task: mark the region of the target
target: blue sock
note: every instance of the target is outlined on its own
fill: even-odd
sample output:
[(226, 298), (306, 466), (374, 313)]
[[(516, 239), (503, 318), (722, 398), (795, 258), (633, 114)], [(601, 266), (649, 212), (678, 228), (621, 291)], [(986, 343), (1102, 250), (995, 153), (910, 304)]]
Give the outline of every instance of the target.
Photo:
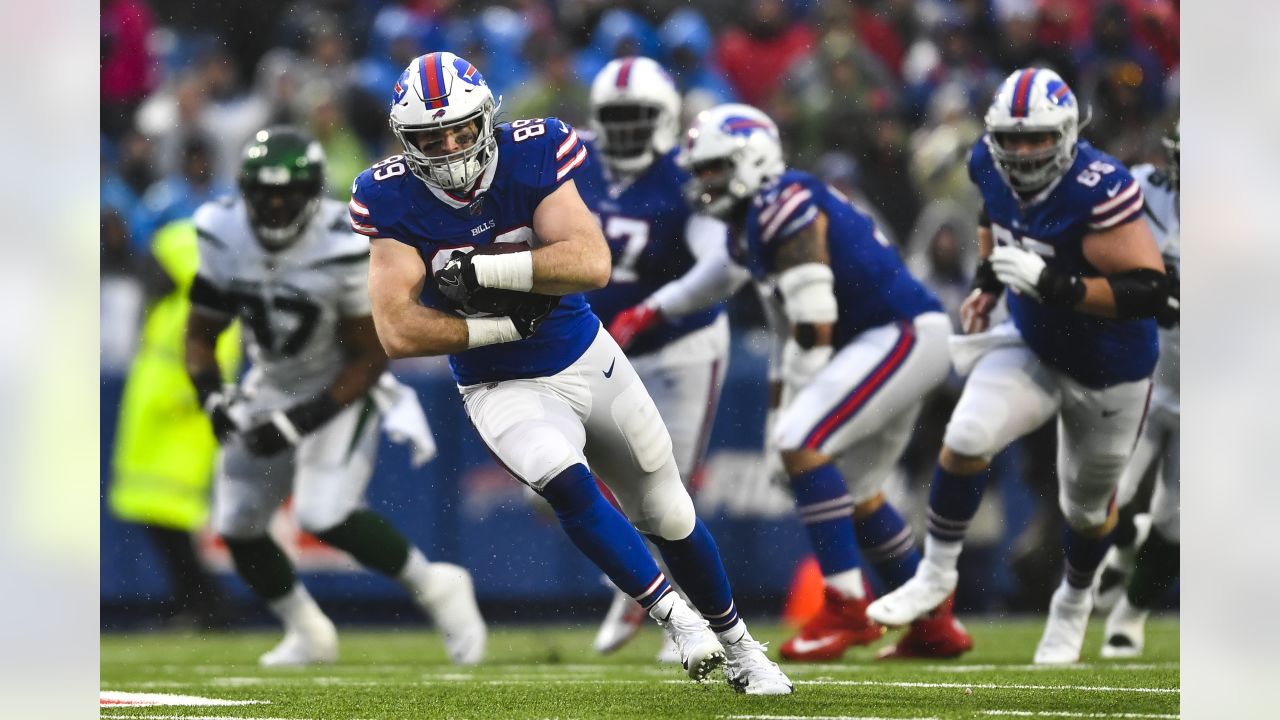
[(577, 548), (602, 570), (618, 588), (632, 597), (647, 610), (672, 588), (645, 546), (639, 533), (624, 516), (603, 497), (596, 485), (595, 479), (584, 465), (576, 464), (550, 480), (540, 493), (552, 506), (563, 529)]
[(1090, 588), (1097, 570), (1113, 541), (1114, 530), (1099, 538), (1085, 537), (1067, 525), (1063, 533), (1063, 545), (1065, 560), (1065, 573), (1068, 584), (1078, 589)]
[(928, 533), (943, 542), (957, 542), (963, 540), (970, 522), (976, 514), (981, 502), (988, 476), (986, 471), (971, 475), (954, 474), (938, 466), (932, 480), (929, 499)]
[(693, 530), (689, 536), (681, 540), (668, 540), (652, 535), (648, 536), (662, 555), (667, 567), (680, 588), (708, 622), (713, 631), (721, 632), (730, 628), (738, 621), (738, 614), (732, 595), (732, 590), (715, 541), (702, 521), (697, 519)]
[(801, 520), (804, 524), (824, 576), (830, 576), (859, 567), (860, 561), (852, 514), (853, 503), (842, 475), (834, 466), (827, 464), (791, 478), (791, 485)]
[(874, 567), (877, 573), (887, 586), (886, 591), (895, 589), (914, 576), (920, 557), (912, 530), (892, 505), (885, 501), (873, 514), (855, 521), (855, 528), (859, 545), (864, 559)]

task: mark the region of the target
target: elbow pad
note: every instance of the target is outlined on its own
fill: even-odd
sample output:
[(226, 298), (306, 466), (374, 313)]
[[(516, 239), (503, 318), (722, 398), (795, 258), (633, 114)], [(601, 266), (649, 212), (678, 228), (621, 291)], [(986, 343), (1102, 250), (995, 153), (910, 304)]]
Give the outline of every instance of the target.
[(1107, 278), (1113, 293), (1117, 318), (1124, 319), (1152, 318), (1168, 310), (1170, 286), (1168, 275), (1154, 269), (1142, 268), (1135, 270), (1111, 275)]
[(780, 274), (777, 285), (783, 298), (786, 315), (793, 324), (822, 324), (833, 323), (837, 320), (838, 310), (834, 292), (834, 276), (830, 267), (822, 263), (812, 262), (793, 267)]

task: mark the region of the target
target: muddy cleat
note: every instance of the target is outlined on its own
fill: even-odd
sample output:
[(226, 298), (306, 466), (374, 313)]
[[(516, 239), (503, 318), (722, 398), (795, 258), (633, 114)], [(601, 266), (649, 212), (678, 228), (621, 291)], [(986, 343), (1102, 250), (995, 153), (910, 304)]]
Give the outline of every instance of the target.
[(264, 667), (295, 667), (336, 662), (338, 655), (338, 641), (335, 625), (323, 614), (308, 618), (306, 622), (287, 630), (283, 639), (277, 646), (260, 657), (259, 664)]
[(487, 629), (478, 607), (470, 574), (462, 567), (453, 564), (432, 562), (428, 569), (429, 574), (425, 589), (416, 598), (443, 635), (446, 650), (451, 660), (457, 665), (473, 665), (483, 661), (487, 639)]
[(923, 658), (943, 659), (957, 657), (972, 649), (974, 642), (961, 623), (952, 613), (955, 596), (951, 596), (933, 612), (912, 622), (907, 630), (895, 644), (881, 649), (877, 656), (878, 659), (900, 659)]
[(725, 669), (726, 681), (739, 693), (758, 695), (780, 695), (791, 694), (794, 690), (793, 684), (776, 663), (769, 660), (766, 654), (767, 646), (756, 641), (744, 630), (743, 636), (736, 642), (726, 644), (725, 649), (728, 659)]
[(646, 612), (627, 594), (615, 589), (613, 601), (594, 639), (593, 646), (596, 652), (602, 654), (609, 654), (621, 648), (637, 634), (645, 622)]
[(1052, 598), (1045, 630), (1034, 656), (1034, 664), (1071, 664), (1079, 661), (1089, 618), (1092, 608), (1092, 595), (1088, 587), (1082, 590), (1071, 587), (1064, 581), (1055, 592)]
[(891, 627), (906, 625), (930, 613), (940, 606), (954, 593), (958, 580), (958, 573), (954, 570), (942, 570), (927, 561), (920, 563), (914, 576), (894, 591), (872, 602), (867, 608), (867, 615), (872, 621)]
[(1104, 636), (1106, 638), (1101, 650), (1101, 656), (1108, 659), (1131, 658), (1139, 657), (1143, 652), (1145, 641), (1145, 624), (1149, 611), (1136, 608), (1129, 603), (1128, 598), (1122, 596), (1107, 618)]
[(652, 607), (648, 613), (664, 630), (674, 643), (678, 651), (681, 664), (690, 678), (700, 682), (716, 669), (724, 665), (726, 661), (726, 651), (703, 618), (695, 612), (676, 593), (671, 592)]
[(870, 644), (882, 636), (885, 628), (870, 621), (866, 615), (867, 599), (845, 597), (833, 588), (827, 587), (824, 591), (824, 603), (818, 614), (804, 624), (797, 635), (787, 641), (781, 646), (780, 655), (784, 660), (800, 662), (814, 662), (832, 660), (841, 657), (850, 646)]

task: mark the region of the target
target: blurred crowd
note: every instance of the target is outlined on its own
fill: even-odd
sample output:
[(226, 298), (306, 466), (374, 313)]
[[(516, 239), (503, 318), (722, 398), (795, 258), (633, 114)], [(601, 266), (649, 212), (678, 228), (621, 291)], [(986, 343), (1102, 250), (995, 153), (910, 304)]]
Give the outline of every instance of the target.
[[(791, 165), (820, 174), (875, 214), (913, 266), (954, 308), (967, 288), (977, 196), (964, 168), (965, 154), (982, 131), (981, 117), (999, 80), (1015, 68), (1034, 64), (1057, 69), (1093, 111), (1083, 137), (1130, 164), (1159, 158), (1159, 138), (1176, 118), (1179, 90), (1179, 0), (704, 0), (680, 3), (669, 0), (510, 0), (486, 4), (441, 0), (236, 0), (210, 4), (173, 0), (103, 0), (101, 8), (101, 254), (104, 289), (103, 336), (116, 338), (103, 352), (106, 366), (128, 362), (130, 327), (146, 299), (147, 249), (157, 228), (232, 190), (241, 148), (255, 130), (272, 123), (293, 122), (314, 133), (328, 153), (330, 192), (343, 199), (353, 178), (373, 161), (396, 150), (385, 119), (391, 86), (413, 56), (443, 48), (474, 61), (503, 102), (499, 119), (554, 115), (576, 124), (585, 120), (590, 79), (612, 57), (641, 53), (668, 66), (683, 93), (685, 120), (713, 104), (737, 100), (760, 106), (778, 121)], [(749, 310), (735, 313), (739, 323), (756, 321)]]

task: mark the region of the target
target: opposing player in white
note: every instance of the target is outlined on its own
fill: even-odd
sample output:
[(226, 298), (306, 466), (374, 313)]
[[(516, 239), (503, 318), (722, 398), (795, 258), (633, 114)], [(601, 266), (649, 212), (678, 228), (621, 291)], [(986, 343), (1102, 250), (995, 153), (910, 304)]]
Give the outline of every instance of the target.
[[(686, 483), (692, 481), (704, 456), (728, 364), (729, 330), (718, 288), (702, 279), (736, 271), (746, 276), (728, 257), (726, 225), (716, 219), (692, 214), (681, 192), (690, 175), (676, 163), (681, 98), (669, 75), (656, 61), (639, 56), (611, 60), (596, 76), (591, 86), (591, 132), (581, 134), (596, 162), (585, 165), (574, 181), (585, 203), (599, 219), (614, 262), (608, 286), (587, 294), (587, 302), (629, 358), (656, 406), (670, 434), (677, 470)], [(605, 654), (619, 648), (639, 630), (646, 616), (627, 594), (615, 588), (615, 598), (595, 638), (594, 649)], [(662, 661), (679, 661), (669, 640), (658, 655)]]
[[(978, 234), (983, 263), (962, 312), (966, 332), (979, 334), (955, 339), (952, 346), (957, 369), (969, 379), (949, 422), (930, 494), (929, 531), (924, 558), (911, 582), (871, 604), (867, 615), (880, 622), (896, 626), (930, 612), (954, 590), (963, 536), (981, 501), (991, 458), (1002, 448), (1056, 416), (1058, 420), (1060, 505), (1065, 517), (1065, 578), (1053, 595), (1045, 630), (1034, 656), (1037, 664), (1073, 663), (1079, 658), (1092, 602), (1092, 580), (1110, 544), (1116, 516), (1112, 498), (1145, 418), (1158, 349), (1154, 317), (1166, 307), (1170, 287), (1157, 246), (1142, 218), (1143, 191), (1120, 162), (1078, 139), (1079, 111), (1073, 91), (1051, 70), (1028, 68), (1014, 72), (1002, 84), (985, 117), (986, 133), (975, 145), (968, 164), (985, 203)], [(1011, 321), (985, 332), (989, 314), (1006, 286)]]
[[(1160, 327), (1160, 358), (1155, 371), (1155, 383), (1147, 424), (1121, 481), (1116, 498), (1120, 520), (1116, 530), (1116, 542), (1104, 563), (1095, 604), (1111, 610), (1106, 623), (1102, 656), (1108, 658), (1138, 657), (1143, 652), (1146, 620), (1153, 604), (1171, 587), (1179, 572), (1180, 511), (1180, 417), (1179, 364), (1180, 348), (1178, 275), (1180, 271), (1180, 137), (1177, 129), (1164, 141), (1168, 154), (1168, 167), (1162, 170), (1146, 164), (1134, 168), (1133, 175), (1141, 183), (1145, 199), (1145, 218), (1161, 250), (1172, 288), (1168, 310), (1157, 317)], [(1135, 497), (1142, 481), (1150, 474), (1156, 475), (1148, 513), (1138, 517)]]
[[(406, 152), (378, 163), (355, 179), (350, 207), (353, 229), (373, 239), (370, 284), (377, 335), (391, 356), (448, 355), (468, 416), (493, 455), (510, 473), (547, 499), (569, 539), (673, 637), (689, 678), (700, 681), (720, 666), (734, 689), (751, 694), (790, 694), (793, 685), (751, 636), (736, 610), (730, 585), (713, 538), (698, 517), (676, 467), (670, 436), (635, 370), (586, 304), (581, 292), (603, 288), (610, 275), (610, 253), (598, 223), (577, 192), (576, 180), (591, 157), (574, 129), (556, 118), (523, 119), (495, 125), (496, 103), (479, 69), (453, 53), (435, 52), (414, 59), (394, 87), (389, 121)], [(643, 543), (642, 531), (659, 550), (669, 570), (697, 610), (677, 595)], [(623, 512), (606, 501), (597, 486), (597, 478), (612, 491)]]
[[(418, 462), (435, 450), (415, 395), (386, 372), (387, 359), (374, 332), (367, 282), (369, 254), (366, 240), (351, 232), (345, 205), (323, 197), (324, 155), (319, 144), (298, 130), (280, 126), (260, 131), (245, 151), (240, 180), (242, 197), (206, 204), (195, 213), (201, 263), (191, 291), (192, 308), (186, 341), (186, 366), (223, 449), (214, 486), (213, 527), (227, 545), (238, 573), (286, 627), (283, 641), (260, 659), (267, 666), (334, 662), (339, 652), (335, 628), (298, 580), (290, 562), (268, 532), (270, 518), (292, 491), (294, 512), (301, 528), (402, 585), (442, 631), (448, 655), (458, 664), (475, 664), (483, 658), (487, 631), (478, 609), (469, 572), (456, 565), (430, 562), (363, 501), (372, 472), (384, 411), (394, 409), (407, 423), (400, 429), (415, 440)], [(217, 335), (237, 316), (250, 331), (253, 368), (239, 388), (224, 389), (214, 352)]]

